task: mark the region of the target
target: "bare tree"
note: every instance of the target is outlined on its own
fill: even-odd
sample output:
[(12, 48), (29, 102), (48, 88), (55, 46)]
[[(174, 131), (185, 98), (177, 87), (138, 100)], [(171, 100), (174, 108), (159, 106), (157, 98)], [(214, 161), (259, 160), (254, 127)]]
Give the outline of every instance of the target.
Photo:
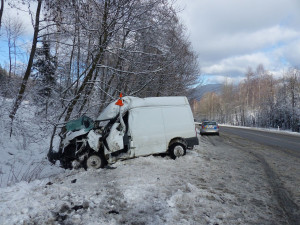
[[(34, 35), (30, 56), (22, 84), (9, 117), (13, 121), (26, 91), (28, 98), (38, 93), (42, 84), (37, 80), (32, 84), (34, 88), (28, 89), (29, 82), (38, 75), (41, 82), (42, 76), (51, 74), (51, 89), (44, 100), (41, 96), (40, 106), (47, 109), (49, 115), (44, 119), (50, 121), (54, 126), (52, 138), (60, 127), (63, 134), (64, 132), (62, 125), (71, 119), (86, 113), (94, 115), (99, 113), (106, 104), (117, 96), (121, 92), (127, 95), (132, 95), (140, 97), (170, 95), (181, 95), (186, 94), (188, 89), (196, 82), (199, 74), (196, 56), (192, 50), (190, 44), (184, 34), (184, 29), (177, 18), (176, 14), (168, 0), (121, 0), (117, 1), (107, 0), (36, 0), (38, 7), (35, 14)], [(37, 43), (42, 40), (46, 41), (35, 51)], [(15, 0), (11, 7), (17, 7), (19, 1)], [(20, 0), (25, 3), (32, 3), (34, 0)], [(50, 71), (45, 69), (49, 65), (53, 65)], [(32, 56), (35, 63), (32, 67)], [(33, 11), (29, 15), (34, 16)]]
[(1, 28), (2, 23), (2, 19), (4, 8), (4, 0), (1, 0), (0, 11), (0, 30)]
[(11, 119), (13, 121), (17, 111), (22, 101), (26, 88), (28, 80), (30, 75), (34, 57), (38, 40), (39, 27), (40, 19), (40, 14), (41, 10), (42, 0), (38, 0), (38, 2), (36, 12), (34, 28), (34, 33), (33, 37), (31, 50), (29, 59), (26, 71), (24, 75), (20, 89), (13, 106), (12, 111), (11, 111), (9, 116)]
[(299, 100), (300, 84), (300, 74), (299, 70), (293, 68), (289, 70), (287, 76), (289, 96), (290, 96), (291, 114), (291, 127), (293, 131), (296, 131), (297, 129), (297, 125), (299, 122), (299, 118), (300, 112), (298, 115), (297, 110), (298, 106), (299, 108), (299, 104), (300, 98)]
[[(24, 27), (22, 21), (17, 19), (10, 16), (8, 16), (6, 21), (5, 22), (4, 26), (6, 33), (8, 43), (9, 63), (9, 78), (11, 77), (13, 68), (14, 68), (14, 74), (16, 69), (17, 53), (17, 41), (20, 36), (24, 33)], [(13, 67), (12, 63), (13, 65), (13, 54), (14, 56), (14, 67)]]

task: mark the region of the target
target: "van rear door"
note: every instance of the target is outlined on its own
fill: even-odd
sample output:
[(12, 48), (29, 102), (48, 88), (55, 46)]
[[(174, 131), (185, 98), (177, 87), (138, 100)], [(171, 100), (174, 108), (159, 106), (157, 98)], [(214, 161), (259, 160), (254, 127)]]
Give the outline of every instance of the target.
[(151, 154), (166, 152), (167, 148), (162, 112), (161, 108), (157, 107), (143, 107), (139, 108), (134, 108), (129, 111), (129, 130), (132, 141), (130, 146), (131, 150), (135, 152), (134, 156), (150, 155)]

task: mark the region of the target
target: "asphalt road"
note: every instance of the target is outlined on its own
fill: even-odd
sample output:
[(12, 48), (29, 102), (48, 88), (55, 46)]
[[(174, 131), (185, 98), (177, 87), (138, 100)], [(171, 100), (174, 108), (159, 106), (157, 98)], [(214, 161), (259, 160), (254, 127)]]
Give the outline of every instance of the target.
[[(244, 182), (263, 183), (269, 183), (263, 187), (271, 190), (265, 194), (273, 202), (271, 205), (275, 207), (270, 218), (284, 218), (285, 221), (278, 221), (273, 224), (281, 224), (300, 225), (300, 137), (293, 135), (240, 128), (220, 126), (220, 136), (201, 136), (200, 140), (205, 143), (211, 144), (211, 150), (221, 150), (220, 156), (236, 151), (232, 156), (233, 158), (239, 152), (244, 160), (240, 175), (241, 177), (246, 178)], [(263, 173), (259, 174), (249, 174), (247, 170), (259, 171), (263, 167)], [(229, 163), (234, 166), (239, 160), (235, 159)], [(265, 223), (255, 223), (258, 224), (272, 224), (267, 222)], [(263, 194), (257, 193), (258, 196)]]
[(297, 157), (300, 157), (300, 136), (286, 134), (271, 132), (256, 130), (245, 129), (239, 128), (220, 126), (220, 134), (225, 133), (238, 136), (249, 140), (260, 144), (268, 146), (277, 148), (277, 149), (285, 151), (288, 153), (292, 154)]

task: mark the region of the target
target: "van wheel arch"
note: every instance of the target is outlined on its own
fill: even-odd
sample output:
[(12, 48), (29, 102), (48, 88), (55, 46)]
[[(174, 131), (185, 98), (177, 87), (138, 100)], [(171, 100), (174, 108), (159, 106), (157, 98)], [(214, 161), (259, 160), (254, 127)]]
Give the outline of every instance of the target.
[(186, 155), (187, 143), (184, 139), (180, 138), (175, 138), (170, 141), (168, 149), (168, 153), (169, 153), (171, 158), (174, 159), (178, 158), (179, 157)]
[(179, 143), (185, 146), (186, 149), (188, 145), (186, 140), (184, 138), (180, 138), (178, 137), (173, 139), (169, 142), (169, 146), (167, 147), (169, 147), (175, 143)]

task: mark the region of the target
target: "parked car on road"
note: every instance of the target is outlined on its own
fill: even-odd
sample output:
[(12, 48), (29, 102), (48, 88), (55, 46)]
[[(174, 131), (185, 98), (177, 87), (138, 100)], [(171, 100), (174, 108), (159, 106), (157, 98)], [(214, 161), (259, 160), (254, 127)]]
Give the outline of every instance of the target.
[(201, 135), (206, 134), (214, 134), (219, 135), (219, 127), (217, 123), (218, 122), (212, 121), (203, 121), (200, 128), (200, 133)]

